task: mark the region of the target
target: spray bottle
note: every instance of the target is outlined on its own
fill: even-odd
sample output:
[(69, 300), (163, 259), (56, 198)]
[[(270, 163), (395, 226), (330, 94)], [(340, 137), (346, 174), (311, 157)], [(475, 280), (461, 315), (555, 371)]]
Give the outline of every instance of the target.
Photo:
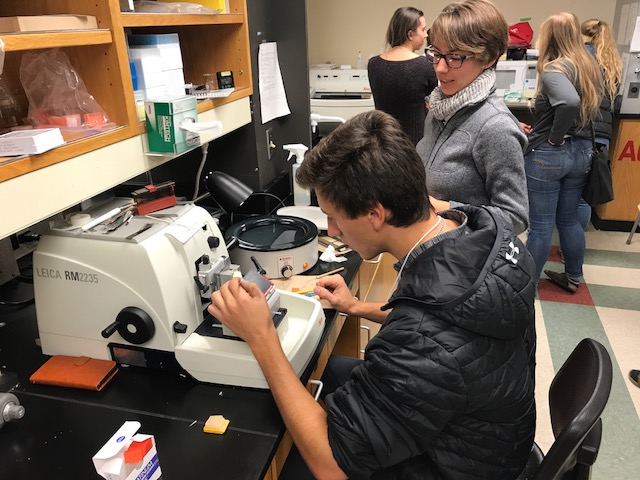
[(283, 145), (283, 149), (290, 152), (287, 161), (295, 154), (296, 160), (292, 165), (292, 178), (294, 201), (294, 205), (299, 206), (306, 206), (310, 205), (310, 194), (309, 190), (302, 188), (296, 181), (296, 174), (297, 170), (303, 161), (305, 153), (309, 148), (302, 144), (289, 144)]

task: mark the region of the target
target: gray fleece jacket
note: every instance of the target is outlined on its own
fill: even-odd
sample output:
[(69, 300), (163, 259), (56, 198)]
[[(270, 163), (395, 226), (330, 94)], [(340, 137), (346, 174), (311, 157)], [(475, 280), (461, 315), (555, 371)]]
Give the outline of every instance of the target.
[(425, 167), (428, 193), (438, 199), (451, 201), (452, 208), (464, 204), (485, 206), (502, 217), (517, 235), (528, 229), (528, 199), (523, 154), (527, 141), (515, 117), (510, 112), (502, 100), (492, 95), (480, 103), (464, 107), (454, 114), (447, 123), (437, 120), (430, 111), (425, 121), (425, 135), (416, 147)]

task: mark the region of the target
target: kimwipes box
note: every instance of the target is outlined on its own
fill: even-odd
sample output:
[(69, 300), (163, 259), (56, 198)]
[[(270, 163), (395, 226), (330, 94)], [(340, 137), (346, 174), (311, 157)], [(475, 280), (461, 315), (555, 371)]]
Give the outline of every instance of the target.
[(93, 457), (93, 462), (97, 472), (104, 478), (108, 480), (157, 480), (162, 476), (154, 438), (152, 435), (136, 434), (141, 425), (138, 421), (126, 421), (111, 438)]
[(0, 33), (38, 31), (53, 31), (82, 29), (97, 29), (97, 24), (96, 17), (87, 15), (72, 15), (51, 15), (29, 16), (0, 17)]
[(193, 96), (179, 96), (156, 100), (145, 100), (145, 110), (147, 134), (150, 152), (165, 153), (181, 153), (200, 145), (200, 138), (198, 134), (185, 128), (188, 124), (197, 122), (197, 99)]
[(41, 129), (17, 130), (0, 135), (0, 156), (25, 155), (40, 154), (65, 143), (59, 128), (51, 128), (49, 129)]

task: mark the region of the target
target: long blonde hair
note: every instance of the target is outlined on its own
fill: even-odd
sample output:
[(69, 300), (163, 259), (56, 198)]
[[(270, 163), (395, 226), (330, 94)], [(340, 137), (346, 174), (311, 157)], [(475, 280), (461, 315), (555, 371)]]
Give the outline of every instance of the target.
[(623, 66), (621, 57), (617, 49), (616, 43), (609, 25), (605, 22), (597, 19), (590, 19), (583, 22), (581, 26), (581, 32), (586, 42), (591, 44), (595, 51), (595, 57), (602, 71), (605, 90), (612, 102), (613, 102), (622, 81), (622, 72)]
[(601, 102), (603, 91), (602, 74), (596, 62), (584, 46), (577, 17), (569, 12), (563, 12), (551, 16), (542, 23), (537, 44), (539, 55), (537, 66), (538, 72), (558, 72), (567, 76), (575, 85), (579, 93), (581, 101), (580, 121), (583, 128), (596, 116)]

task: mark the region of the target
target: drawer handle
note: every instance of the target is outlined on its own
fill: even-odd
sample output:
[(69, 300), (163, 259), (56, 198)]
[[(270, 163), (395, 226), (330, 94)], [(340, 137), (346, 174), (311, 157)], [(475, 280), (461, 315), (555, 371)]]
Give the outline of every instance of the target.
[[(363, 330), (365, 330), (367, 333), (367, 345), (371, 339), (371, 331), (369, 326), (364, 325), (360, 325), (360, 329)], [(359, 353), (363, 354), (365, 353), (365, 349), (361, 349)]]
[(308, 383), (312, 384), (317, 385), (317, 388), (314, 396), (314, 400), (318, 402), (318, 400), (323, 388), (323, 382), (319, 380), (315, 380), (311, 379)]

